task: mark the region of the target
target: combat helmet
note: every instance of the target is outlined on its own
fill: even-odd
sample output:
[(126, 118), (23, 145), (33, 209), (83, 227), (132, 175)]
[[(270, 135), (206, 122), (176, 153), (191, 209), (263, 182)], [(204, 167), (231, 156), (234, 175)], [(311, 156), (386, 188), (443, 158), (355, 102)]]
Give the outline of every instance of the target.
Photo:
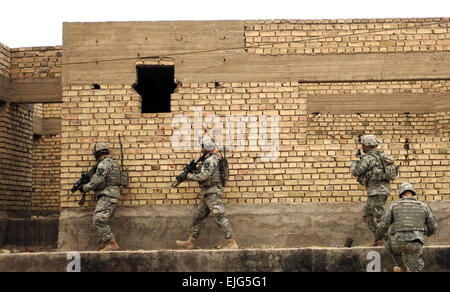
[(97, 144), (96, 142), (93, 148), (93, 155), (97, 158), (101, 156), (103, 154), (109, 154), (109, 150), (106, 143), (102, 142), (98, 142)]
[(371, 135), (364, 135), (361, 139), (361, 144), (372, 147), (374, 146), (378, 146), (380, 142), (379, 141), (376, 137), (377, 136)]
[(207, 151), (211, 151), (214, 150), (215, 146), (214, 142), (211, 137), (207, 137), (209, 136), (205, 137), (204, 136), (202, 143), (202, 147), (206, 149)]
[(415, 196), (416, 195), (416, 191), (414, 187), (411, 183), (404, 183), (400, 185), (399, 190), (399, 197), (402, 198), (403, 194), (408, 191), (412, 192)]

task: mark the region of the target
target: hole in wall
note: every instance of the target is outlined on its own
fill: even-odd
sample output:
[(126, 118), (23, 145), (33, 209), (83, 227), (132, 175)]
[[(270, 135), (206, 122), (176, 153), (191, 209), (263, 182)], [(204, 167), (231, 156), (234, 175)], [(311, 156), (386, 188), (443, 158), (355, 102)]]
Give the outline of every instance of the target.
[(94, 90), (99, 90), (101, 88), (99, 84), (94, 84), (92, 85)]
[(174, 66), (148, 65), (140, 65), (136, 67), (137, 73), (137, 83), (133, 84), (132, 86), (141, 97), (142, 101), (141, 108), (143, 113), (154, 113), (171, 112), (170, 103), (171, 95), (176, 89), (177, 85), (174, 81), (174, 74), (175, 70)]

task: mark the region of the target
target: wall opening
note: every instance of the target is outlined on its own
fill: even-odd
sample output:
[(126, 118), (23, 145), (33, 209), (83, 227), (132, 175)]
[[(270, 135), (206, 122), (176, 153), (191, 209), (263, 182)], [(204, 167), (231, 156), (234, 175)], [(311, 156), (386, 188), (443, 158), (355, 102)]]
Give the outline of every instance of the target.
[(152, 113), (171, 112), (170, 103), (170, 98), (177, 85), (174, 81), (174, 66), (148, 65), (140, 65), (136, 67), (138, 80), (137, 83), (133, 84), (133, 88), (139, 93), (142, 98), (142, 113)]

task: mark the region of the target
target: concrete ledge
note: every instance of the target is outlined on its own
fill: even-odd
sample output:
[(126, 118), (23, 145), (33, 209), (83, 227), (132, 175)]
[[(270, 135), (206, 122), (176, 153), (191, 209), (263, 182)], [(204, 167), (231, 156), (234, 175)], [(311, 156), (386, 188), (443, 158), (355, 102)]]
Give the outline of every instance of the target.
[[(97, 252), (80, 252), (81, 264), (81, 272), (236, 272), (365, 272), (370, 261), (366, 258), (369, 251), (376, 251), (380, 253), (381, 265), (381, 270), (385, 272), (392, 271), (393, 263), (391, 257), (385, 248), (377, 247), (375, 248), (312, 248), (290, 249), (258, 249), (236, 250), (204, 250), (182, 251), (176, 250), (154, 251), (141, 251), (135, 252), (125, 251), (101, 253)], [(73, 259), (64, 252), (51, 253), (17, 254), (0, 255), (0, 272), (66, 272), (68, 263)], [(426, 264), (425, 271), (432, 272), (450, 272), (450, 246), (434, 246), (426, 247), (424, 251)]]
[[(365, 203), (316, 203), (292, 205), (226, 205), (227, 213), (235, 231), (238, 242), (241, 248), (293, 248), (313, 246), (342, 247), (348, 238), (353, 238), (353, 246), (363, 246), (374, 239), (361, 218), (361, 212)], [(112, 222), (112, 228), (117, 238), (119, 245), (124, 249), (135, 250), (176, 249), (175, 240), (187, 238), (190, 225), (192, 221), (194, 206), (144, 206), (140, 207), (119, 207)], [(76, 250), (97, 250), (97, 235), (92, 223), (93, 209), (64, 209), (60, 214), (58, 248), (65, 251)], [(450, 201), (430, 202), (440, 225), (437, 234), (427, 239), (426, 244), (431, 245), (450, 245)], [(222, 232), (215, 223), (214, 218), (210, 217), (205, 220), (205, 224), (197, 243), (199, 248), (209, 249), (225, 243)]]

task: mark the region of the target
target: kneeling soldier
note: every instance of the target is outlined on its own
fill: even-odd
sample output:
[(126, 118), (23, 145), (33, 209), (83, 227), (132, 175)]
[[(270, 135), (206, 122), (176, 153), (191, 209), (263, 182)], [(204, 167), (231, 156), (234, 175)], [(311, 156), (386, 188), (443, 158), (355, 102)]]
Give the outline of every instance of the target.
[(396, 264), (394, 268), (394, 272), (421, 272), (424, 266), (423, 249), (424, 239), (425, 235), (430, 236), (434, 234), (438, 225), (433, 213), (429, 206), (425, 203), (420, 201), (416, 198), (416, 192), (412, 184), (408, 183), (403, 183), (399, 188), (399, 194), (400, 200), (392, 204), (388, 210), (383, 216), (377, 227), (376, 238), (382, 238), (388, 230), (390, 225), (393, 225), (389, 239), (386, 245), (393, 257)]
[(109, 150), (106, 144), (101, 142), (94, 145), (93, 152), (98, 164), (97, 169), (90, 182), (83, 187), (83, 191), (87, 192), (91, 190), (95, 190), (95, 195), (97, 202), (93, 219), (94, 225), (98, 233), (99, 251), (110, 251), (119, 249), (119, 246), (115, 240), (115, 237), (110, 228), (110, 222), (115, 210), (121, 195), (120, 184), (120, 167), (109, 155)]
[(212, 213), (219, 227), (223, 229), (226, 238), (228, 242), (224, 249), (238, 249), (238, 246), (235, 240), (233, 230), (230, 222), (225, 214), (225, 209), (221, 201), (221, 197), (224, 188), (221, 180), (219, 166), (219, 156), (214, 152), (215, 146), (211, 141), (205, 142), (201, 150), (203, 154), (207, 153), (204, 161), (197, 172), (188, 175), (187, 180), (198, 182), (201, 188), (201, 194), (203, 198), (197, 208), (190, 231), (190, 235), (188, 241), (176, 241), (177, 246), (186, 249), (193, 249), (195, 246), (195, 242), (199, 235), (203, 220), (207, 218)]

